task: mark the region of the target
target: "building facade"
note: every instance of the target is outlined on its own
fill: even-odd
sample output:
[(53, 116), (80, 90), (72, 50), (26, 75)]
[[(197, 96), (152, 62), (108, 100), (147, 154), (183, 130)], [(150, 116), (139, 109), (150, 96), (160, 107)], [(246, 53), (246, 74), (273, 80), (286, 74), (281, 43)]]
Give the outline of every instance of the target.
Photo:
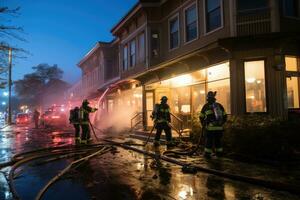
[[(300, 5), (298, 0), (254, 0), (250, 1), (236, 0), (141, 0), (110, 30), (115, 38), (114, 43), (116, 48), (113, 60), (118, 60), (117, 65), (118, 80), (108, 81), (104, 78), (96, 81), (97, 87), (91, 90), (107, 88), (114, 84), (101, 105), (109, 113), (120, 112), (121, 107), (130, 110), (130, 115), (137, 113), (141, 114), (144, 127), (148, 127), (153, 125), (150, 117), (154, 104), (159, 102), (162, 96), (168, 96), (174, 121), (182, 120), (184, 128), (191, 127), (192, 118), (198, 115), (199, 111), (206, 101), (206, 95), (209, 90), (217, 91), (217, 99), (230, 115), (244, 115), (255, 113), (272, 116), (281, 119), (287, 119), (289, 111), (299, 109), (300, 59), (299, 37), (300, 27)], [(99, 77), (111, 70), (112, 63), (105, 62), (106, 58), (97, 53), (98, 58), (104, 62)], [(78, 64), (84, 72), (91, 65), (84, 59)], [(86, 92), (90, 87), (84, 86)]]

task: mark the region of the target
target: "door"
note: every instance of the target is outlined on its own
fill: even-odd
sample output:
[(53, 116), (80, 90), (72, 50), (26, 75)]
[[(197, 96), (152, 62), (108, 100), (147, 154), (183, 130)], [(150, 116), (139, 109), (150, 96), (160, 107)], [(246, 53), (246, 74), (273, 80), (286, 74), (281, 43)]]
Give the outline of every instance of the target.
[(153, 119), (152, 121), (151, 116), (154, 106), (154, 91), (152, 90), (150, 91), (146, 91), (146, 105), (147, 121), (147, 126), (149, 127), (153, 126)]

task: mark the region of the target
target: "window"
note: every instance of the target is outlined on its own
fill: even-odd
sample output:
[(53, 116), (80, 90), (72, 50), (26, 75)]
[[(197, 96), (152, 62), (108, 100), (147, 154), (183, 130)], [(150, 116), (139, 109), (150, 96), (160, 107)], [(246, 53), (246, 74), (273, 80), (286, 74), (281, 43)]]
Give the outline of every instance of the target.
[(136, 44), (135, 40), (132, 40), (130, 43), (130, 67), (131, 67), (135, 66), (136, 62)]
[(128, 45), (126, 44), (123, 49), (123, 69), (124, 71), (128, 70)]
[(285, 55), (286, 70), (287, 71), (298, 71), (297, 63), (297, 59), (296, 57), (286, 56)]
[(296, 73), (300, 71), (299, 66), (299, 64), (297, 60), (299, 58), (290, 56), (285, 56), (285, 62), (287, 74), (288, 77), (286, 78), (287, 90), (287, 94), (288, 108), (300, 108), (299, 105), (299, 100), (300, 98), (299, 93), (299, 89), (300, 83), (299, 72), (298, 74)]
[(237, 8), (239, 11), (252, 10), (263, 8), (266, 8), (268, 5), (268, 0), (252, 0), (248, 1), (242, 0), (237, 0)]
[(286, 16), (295, 17), (299, 17), (299, 0), (283, 0), (283, 14)]
[(139, 58), (139, 62), (144, 62), (145, 60), (145, 34), (143, 33), (139, 35), (138, 40), (138, 44), (139, 46), (138, 45)]
[(245, 83), (246, 103), (246, 112), (266, 112), (266, 102), (265, 81), (265, 64), (263, 60), (258, 60), (260, 61), (252, 61), (246, 62), (244, 63), (245, 77)]
[(196, 4), (193, 4), (193, 5), (186, 9), (185, 12), (185, 41), (188, 42), (197, 38), (198, 33), (197, 22), (197, 9)]
[(174, 48), (178, 47), (179, 43), (179, 19), (177, 15), (176, 17), (170, 20), (169, 23), (170, 39), (170, 49), (174, 49)]
[(152, 31), (151, 34), (151, 53), (152, 57), (156, 57), (159, 56), (159, 32), (157, 31)]
[(214, 30), (222, 26), (221, 6), (221, 0), (207, 0), (205, 1), (206, 9), (206, 32), (209, 32)]
[(298, 77), (289, 77), (286, 79), (287, 83), (287, 94), (288, 104), (288, 108), (299, 108), (299, 81), (300, 81)]

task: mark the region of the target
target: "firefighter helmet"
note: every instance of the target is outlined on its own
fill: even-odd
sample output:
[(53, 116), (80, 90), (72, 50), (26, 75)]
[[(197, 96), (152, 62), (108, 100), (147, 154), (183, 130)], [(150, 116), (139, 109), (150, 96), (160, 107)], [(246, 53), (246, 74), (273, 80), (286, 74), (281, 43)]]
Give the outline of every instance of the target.
[(168, 100), (167, 96), (162, 96), (161, 99), (161, 101), (167, 101)]
[(207, 93), (207, 100), (211, 99), (213, 100), (217, 99), (215, 97), (217, 92), (215, 91), (216, 92), (210, 91)]
[(86, 99), (84, 99), (82, 103), (82, 105), (88, 105), (89, 103), (90, 102)]

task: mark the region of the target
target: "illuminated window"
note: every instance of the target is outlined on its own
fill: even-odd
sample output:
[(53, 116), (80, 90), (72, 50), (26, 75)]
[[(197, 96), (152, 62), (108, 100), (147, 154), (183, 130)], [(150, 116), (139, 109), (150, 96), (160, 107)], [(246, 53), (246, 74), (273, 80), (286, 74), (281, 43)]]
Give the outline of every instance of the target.
[(197, 38), (198, 31), (197, 24), (197, 9), (196, 4), (193, 4), (193, 5), (186, 9), (185, 12), (185, 41), (187, 42), (193, 40)]
[(288, 108), (299, 108), (299, 81), (300, 81), (298, 77), (291, 77), (286, 79), (287, 83), (287, 92), (288, 104)]
[(286, 56), (285, 59), (286, 67), (286, 71), (298, 71), (297, 62), (297, 58), (295, 57)]
[(266, 102), (265, 81), (265, 64), (263, 60), (258, 60), (260, 61), (252, 61), (246, 62), (244, 63), (245, 73), (245, 82), (246, 102), (246, 111), (249, 112), (266, 112)]
[(207, 87), (208, 90), (206, 91), (216, 91), (217, 93), (216, 97), (217, 101), (218, 102), (222, 104), (224, 108), (227, 113), (230, 113), (230, 80), (228, 79), (224, 79), (226, 80), (220, 80), (216, 81), (208, 82)]
[(175, 17), (169, 21), (169, 33), (170, 35), (169, 34), (170, 49), (173, 49), (179, 46), (179, 17), (177, 16)]

